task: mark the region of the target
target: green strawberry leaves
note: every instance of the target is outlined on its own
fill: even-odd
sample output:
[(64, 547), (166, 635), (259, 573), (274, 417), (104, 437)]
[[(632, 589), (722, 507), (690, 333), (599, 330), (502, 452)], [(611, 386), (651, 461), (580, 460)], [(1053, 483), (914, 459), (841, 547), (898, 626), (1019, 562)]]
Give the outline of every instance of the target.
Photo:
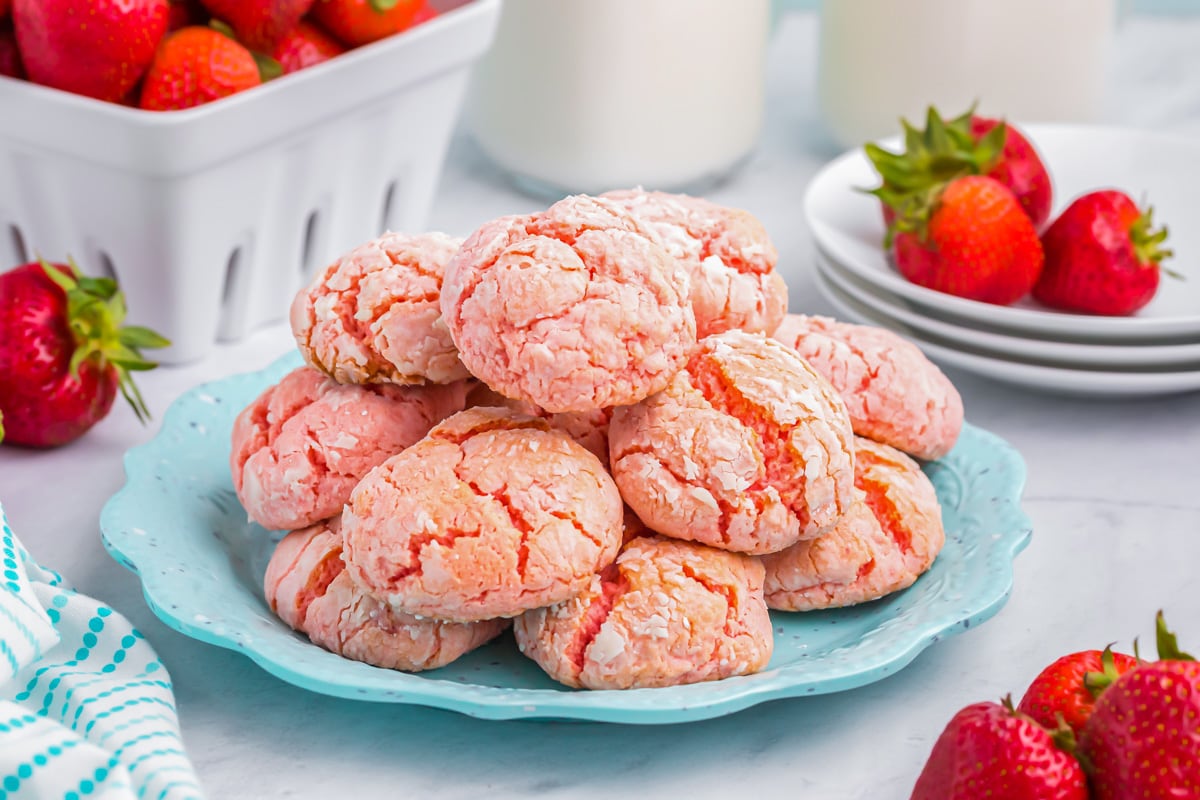
[(884, 246), (889, 248), (897, 232), (916, 233), (924, 242), (929, 219), (944, 186), (959, 176), (987, 174), (1000, 159), (1007, 136), (1007, 126), (1001, 121), (976, 141), (970, 131), (975, 106), (959, 116), (946, 121), (934, 106), (927, 109), (924, 129), (918, 129), (905, 119), (901, 120), (904, 136), (904, 149), (900, 152), (892, 152), (872, 143), (864, 145), (865, 154), (882, 179), (881, 186), (867, 190), (896, 213), (885, 236)]
[(1180, 649), (1175, 634), (1167, 628), (1163, 612), (1160, 610), (1156, 615), (1156, 644), (1159, 660), (1186, 661), (1196, 661), (1196, 658)]
[(140, 326), (122, 326), (126, 313), (125, 300), (114, 280), (83, 275), (72, 259), (66, 271), (41, 260), (42, 269), (48, 278), (64, 292), (67, 302), (67, 323), (77, 344), (69, 363), (70, 376), (78, 377), (80, 365), (90, 359), (96, 359), (100, 367), (110, 366), (115, 370), (119, 389), (140, 421), (145, 422), (150, 418), (149, 409), (129, 373), (154, 369), (158, 364), (143, 357), (139, 350), (167, 347), (170, 341), (150, 329)]

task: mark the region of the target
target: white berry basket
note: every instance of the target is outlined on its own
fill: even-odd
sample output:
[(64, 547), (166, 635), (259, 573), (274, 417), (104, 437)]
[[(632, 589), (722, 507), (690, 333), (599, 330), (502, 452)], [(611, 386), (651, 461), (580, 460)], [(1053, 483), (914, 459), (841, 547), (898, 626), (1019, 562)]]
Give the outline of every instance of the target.
[(153, 353), (161, 362), (178, 363), (204, 357), (218, 340), (237, 340), (263, 324), (283, 318), (292, 297), (319, 266), (387, 229), (417, 231), (424, 226), (472, 65), (492, 42), (501, 0), (446, 3), (443, 14), (410, 30), (216, 103), (178, 112), (150, 112), (97, 101), (0, 76), (0, 270), (39, 256), (52, 260), (74, 259), (86, 273), (115, 275), (126, 293), (132, 323), (150, 326), (172, 340), (172, 347)]

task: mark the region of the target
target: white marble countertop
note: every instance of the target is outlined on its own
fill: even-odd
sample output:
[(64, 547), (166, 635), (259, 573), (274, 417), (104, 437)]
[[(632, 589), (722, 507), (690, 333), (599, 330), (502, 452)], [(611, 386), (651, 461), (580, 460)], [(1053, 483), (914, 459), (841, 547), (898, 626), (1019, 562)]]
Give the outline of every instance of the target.
[[(143, 631), (173, 675), (185, 742), (210, 797), (228, 799), (373, 797), (504, 798), (725, 798), (732, 792), (749, 797), (906, 798), (937, 734), (955, 711), (968, 703), (1019, 693), (1044, 664), (1067, 651), (1152, 638), (1152, 614), (1162, 607), (1188, 643), (1200, 648), (1200, 590), (1193, 573), (1200, 556), (1200, 393), (1157, 399), (1089, 402), (1036, 394), (948, 370), (964, 396), (968, 420), (1011, 441), (1028, 463), (1024, 507), (1035, 525), (1032, 543), (1016, 560), (1014, 591), (1006, 606), (988, 623), (933, 645), (897, 675), (851, 692), (764, 704), (725, 718), (669, 727), (481, 721), (438, 710), (348, 701), (312, 694), (271, 677), (242, 655), (193, 641), (167, 628), (147, 609), (137, 579), (106, 556), (97, 533), (99, 508), (122, 483), (121, 454), (154, 435), (122, 407), (75, 445), (49, 453), (0, 449), (0, 495), (14, 528), (37, 559), (63, 572), (81, 591), (111, 603)], [(768, 124), (758, 152), (731, 182), (709, 194), (714, 200), (750, 209), (763, 219), (779, 248), (793, 310), (831, 314), (810, 277), (810, 243), (800, 209), (807, 180), (834, 152), (819, 133), (814, 95), (815, 25), (810, 14), (787, 18), (771, 48)], [(1122, 26), (1110, 86), (1109, 119), (1122, 124), (1200, 135), (1200, 18), (1134, 18)], [(463, 235), (487, 218), (542, 205), (513, 191), (461, 136), (453, 146), (430, 226)], [(140, 383), (158, 417), (175, 397), (198, 382), (264, 366), (291, 345), (287, 331), (277, 325), (195, 364), (147, 373)]]

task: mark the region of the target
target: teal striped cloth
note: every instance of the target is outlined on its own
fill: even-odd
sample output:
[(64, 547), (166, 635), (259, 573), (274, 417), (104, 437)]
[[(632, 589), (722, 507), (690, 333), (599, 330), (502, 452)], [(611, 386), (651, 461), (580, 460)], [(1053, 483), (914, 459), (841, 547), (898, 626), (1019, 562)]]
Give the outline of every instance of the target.
[(130, 623), (106, 605), (70, 589), (60, 575), (35, 563), (14, 535), (0, 506), (0, 800), (133, 800), (190, 800), (204, 797), (181, 741), (170, 677), (151, 647)]

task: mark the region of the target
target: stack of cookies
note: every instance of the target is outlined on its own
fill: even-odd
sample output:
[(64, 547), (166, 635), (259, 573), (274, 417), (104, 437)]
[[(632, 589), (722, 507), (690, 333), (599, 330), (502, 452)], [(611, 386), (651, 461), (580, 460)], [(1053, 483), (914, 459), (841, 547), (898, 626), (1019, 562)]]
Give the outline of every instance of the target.
[(440, 234), (386, 234), (329, 265), (293, 302), (290, 321), (305, 362), (243, 411), (234, 425), (231, 466), (235, 488), (251, 519), (270, 529), (292, 531), (279, 544), (265, 573), (266, 600), (283, 621), (335, 654), (409, 672), (440, 667), (512, 628), (520, 650), (566, 686), (598, 689), (668, 686), (752, 673), (767, 666), (774, 644), (768, 609), (801, 611), (865, 603), (907, 587), (931, 565), (944, 540), (938, 500), (916, 459), (937, 459), (951, 449), (963, 422), (962, 402), (947, 378), (912, 345), (883, 330), (786, 313), (787, 288), (775, 269), (776, 253), (762, 225), (748, 213), (690, 197), (634, 190), (565, 198), (543, 212), (488, 221), (463, 242)]

